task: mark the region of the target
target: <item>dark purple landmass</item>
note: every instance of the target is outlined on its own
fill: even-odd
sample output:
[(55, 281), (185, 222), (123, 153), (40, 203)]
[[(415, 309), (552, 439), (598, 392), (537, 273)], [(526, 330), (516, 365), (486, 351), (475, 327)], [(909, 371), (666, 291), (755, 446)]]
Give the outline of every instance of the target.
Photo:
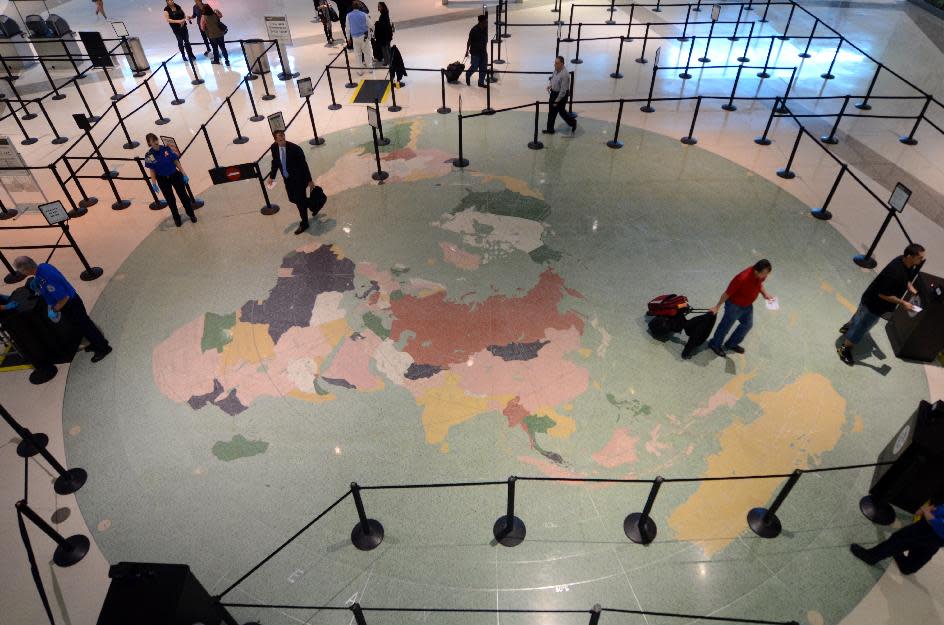
[(332, 385), (339, 386), (350, 389), (356, 389), (356, 386), (347, 381), (343, 379), (337, 379), (333, 378), (321, 377), (322, 380), (327, 383)]
[(537, 341), (528, 343), (511, 343), (503, 346), (491, 345), (487, 347), (488, 351), (506, 361), (524, 361), (536, 358), (541, 348), (550, 341)]
[(192, 409), (197, 410), (212, 402), (212, 400), (220, 395), (223, 391), (223, 387), (220, 381), (214, 378), (213, 383), (213, 390), (209, 393), (203, 395), (193, 396), (188, 400), (188, 403)]
[(231, 416), (235, 416), (248, 409), (236, 398), (236, 389), (231, 389), (227, 395), (219, 400), (214, 399), (220, 396), (224, 389), (220, 381), (214, 378), (213, 383), (213, 390), (209, 393), (202, 395), (191, 397), (188, 402), (192, 409), (198, 410), (209, 404), (216, 406)]
[(405, 374), (406, 379), (416, 380), (418, 379), (429, 378), (443, 370), (443, 367), (433, 365), (412, 363)]
[(322, 293), (335, 291), (344, 292), (355, 289), (353, 283), (355, 264), (349, 259), (339, 259), (329, 245), (323, 245), (313, 252), (294, 252), (284, 257), (281, 268), (291, 270), (291, 276), (278, 278), (276, 284), (265, 300), (248, 302), (241, 308), (240, 317), (243, 322), (269, 324), (268, 332), (275, 343), (291, 327), (308, 327), (317, 296)]
[(236, 389), (231, 389), (227, 396), (221, 400), (213, 402), (212, 403), (231, 416), (235, 416), (248, 409), (236, 398)]

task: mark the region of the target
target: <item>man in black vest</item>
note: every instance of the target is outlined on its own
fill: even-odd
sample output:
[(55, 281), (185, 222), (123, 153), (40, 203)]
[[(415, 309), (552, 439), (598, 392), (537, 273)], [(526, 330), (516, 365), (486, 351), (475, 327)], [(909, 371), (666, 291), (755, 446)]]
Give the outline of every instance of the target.
[(268, 185), (270, 189), (274, 184), (277, 170), (282, 173), (289, 201), (295, 204), (300, 216), (300, 223), (294, 234), (300, 234), (309, 228), (309, 224), (307, 212), (307, 192), (314, 189), (314, 183), (302, 148), (296, 144), (286, 141), (284, 130), (278, 130), (273, 133), (274, 141), (270, 149), (272, 159), (270, 171), (268, 175)]

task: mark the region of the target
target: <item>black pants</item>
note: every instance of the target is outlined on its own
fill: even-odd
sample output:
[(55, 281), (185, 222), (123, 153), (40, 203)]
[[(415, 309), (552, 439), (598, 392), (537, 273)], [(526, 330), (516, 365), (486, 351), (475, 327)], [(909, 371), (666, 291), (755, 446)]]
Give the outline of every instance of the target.
[(206, 48), (206, 52), (209, 53), (211, 49), (211, 41), (204, 30), (201, 29), (200, 32), (201, 35)]
[(184, 60), (195, 57), (195, 56), (192, 50), (189, 38), (189, 32), (186, 27), (182, 27), (179, 29), (175, 29), (174, 32), (177, 42), (178, 47)]
[(922, 520), (905, 527), (895, 532), (887, 539), (867, 551), (867, 556), (873, 563), (889, 557), (894, 558), (902, 574), (907, 575), (916, 572), (926, 564), (944, 544), (944, 539), (937, 534), (928, 522)]
[(219, 62), (221, 53), (226, 62), (229, 63), (228, 53), (225, 46), (224, 37), (209, 39), (212, 46), (213, 56), (213, 61), (217, 63)]
[(307, 182), (304, 185), (298, 188), (286, 186), (286, 190), (289, 201), (295, 205), (298, 211), (302, 225), (309, 225), (307, 205)]
[(488, 63), (487, 58), (487, 53), (477, 54), (479, 53), (470, 53), (470, 64), (466, 72), (466, 81), (468, 84), (474, 71), (478, 70), (478, 86), (486, 86), (485, 79), (485, 74)]
[(71, 297), (61, 311), (63, 318), (81, 333), (84, 338), (88, 340), (91, 348), (93, 352), (98, 353), (108, 349), (109, 343), (100, 330), (89, 317), (83, 302), (79, 296), (76, 295)]
[(576, 122), (573, 116), (566, 109), (568, 98), (566, 96), (558, 102), (558, 92), (551, 91), (548, 105), (549, 109), (547, 121), (547, 130), (554, 130), (554, 128), (557, 116), (560, 115), (567, 125), (572, 128), (576, 127)]
[(175, 171), (171, 176), (156, 175), (158, 185), (164, 196), (175, 221), (176, 222), (180, 220), (180, 216), (178, 211), (174, 193), (175, 189), (180, 199), (185, 211), (188, 216), (193, 217), (194, 215), (190, 198), (183, 180), (183, 176), (179, 171)]

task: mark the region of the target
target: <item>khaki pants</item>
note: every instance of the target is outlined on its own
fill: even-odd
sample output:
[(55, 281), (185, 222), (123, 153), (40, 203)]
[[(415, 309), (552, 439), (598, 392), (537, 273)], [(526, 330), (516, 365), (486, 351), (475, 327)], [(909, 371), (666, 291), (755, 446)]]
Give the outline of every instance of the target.
[[(352, 65), (359, 67), (374, 67), (374, 62), (372, 48), (370, 41), (363, 36), (353, 38), (354, 50)], [(357, 70), (359, 75), (364, 74), (362, 69)]]

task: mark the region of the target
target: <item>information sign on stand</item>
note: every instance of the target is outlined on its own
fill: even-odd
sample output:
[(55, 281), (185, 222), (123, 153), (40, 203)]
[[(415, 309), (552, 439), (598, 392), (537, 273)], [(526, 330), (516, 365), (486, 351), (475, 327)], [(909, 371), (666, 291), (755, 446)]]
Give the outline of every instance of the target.
[(111, 24), (116, 35), (121, 38), (127, 37), (129, 36), (129, 32), (124, 22), (118, 21), (112, 21)]
[(278, 112), (267, 116), (267, 119), (271, 132), (274, 133), (277, 131), (285, 131), (286, 127), (283, 116), (282, 112)]
[(54, 201), (39, 205), (38, 208), (45, 218), (49, 225), (57, 225), (66, 221), (70, 218), (61, 201)]
[(896, 186), (891, 195), (889, 202), (890, 207), (899, 213), (901, 213), (910, 198), (912, 191), (899, 182)]
[[(0, 135), (0, 184), (10, 195), (14, 192), (35, 193), (44, 193), (34, 177), (31, 170), (27, 169), (24, 161), (9, 137)], [(28, 210), (30, 203), (22, 204), (17, 201), (16, 205)], [(42, 198), (46, 198), (45, 193)]]
[(656, 50), (654, 54), (653, 64), (654, 66), (658, 66), (661, 54), (661, 46), (656, 49)]
[(379, 114), (377, 108), (373, 106), (367, 106), (368, 121), (369, 125), (374, 129), (379, 128)]
[(312, 80), (309, 76), (305, 78), (301, 78), (297, 80), (297, 85), (300, 98), (305, 98), (309, 97), (314, 94), (314, 90)]
[(720, 4), (713, 4), (711, 12), (711, 18), (712, 22), (718, 22), (722, 8)]
[(280, 44), (285, 46), (292, 45), (292, 39), (289, 26), (288, 21), (286, 16), (264, 16), (267, 35), (267, 39), (275, 40)]
[(159, 137), (164, 145), (168, 147), (180, 158), (181, 152), (175, 139), (175, 138), (168, 136), (163, 136), (163, 135)]

